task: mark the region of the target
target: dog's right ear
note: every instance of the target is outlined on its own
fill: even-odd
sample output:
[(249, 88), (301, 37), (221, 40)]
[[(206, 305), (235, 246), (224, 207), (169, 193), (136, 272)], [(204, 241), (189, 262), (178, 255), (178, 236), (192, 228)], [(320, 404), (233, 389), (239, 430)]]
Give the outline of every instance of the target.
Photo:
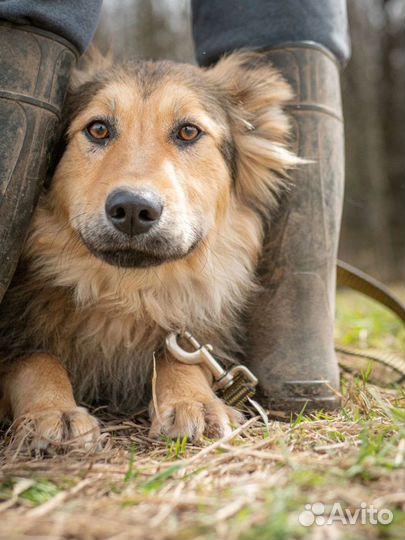
[(55, 170), (65, 151), (68, 142), (67, 135), (68, 128), (75, 117), (86, 107), (97, 92), (104, 86), (106, 75), (113, 65), (113, 57), (110, 50), (105, 56), (95, 46), (91, 46), (84, 56), (80, 59), (79, 66), (73, 70), (71, 78), (70, 85), (63, 109), (61, 119), (48, 165), (44, 188), (49, 189)]

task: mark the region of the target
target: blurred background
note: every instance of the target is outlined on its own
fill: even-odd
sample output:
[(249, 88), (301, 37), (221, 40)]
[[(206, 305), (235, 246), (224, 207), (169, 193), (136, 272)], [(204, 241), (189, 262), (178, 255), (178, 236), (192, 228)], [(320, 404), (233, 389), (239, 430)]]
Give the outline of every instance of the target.
[[(405, 32), (405, 0), (347, 0), (352, 43), (352, 59), (342, 73), (342, 84), (346, 137), (346, 187), (339, 257), (386, 282), (394, 284), (403, 280), (405, 257)], [(104, 50), (111, 46), (117, 58), (126, 59), (135, 57), (156, 59), (167, 58), (185, 62), (195, 62), (191, 29), (190, 0), (104, 0), (102, 17), (96, 37), (97, 44)]]

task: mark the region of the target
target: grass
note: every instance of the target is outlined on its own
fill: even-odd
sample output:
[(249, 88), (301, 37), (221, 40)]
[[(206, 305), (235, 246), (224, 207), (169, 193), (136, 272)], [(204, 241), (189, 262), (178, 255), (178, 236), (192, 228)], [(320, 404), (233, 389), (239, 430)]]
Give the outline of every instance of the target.
[[(114, 418), (104, 414), (104, 427), (111, 434), (103, 450), (97, 454), (84, 454), (74, 450), (66, 456), (54, 455), (44, 459), (26, 455), (15, 456), (7, 450), (7, 436), (0, 451), (0, 538), (7, 538), (176, 539), (268, 540), (325, 538), (388, 539), (402, 538), (405, 524), (404, 501), (405, 391), (398, 387), (380, 388), (370, 383), (370, 369), (366, 366), (357, 374), (344, 374), (342, 384), (343, 408), (335, 413), (300, 414), (288, 422), (270, 421), (268, 433), (260, 418), (252, 419), (235, 435), (219, 442), (205, 441), (201, 446), (193, 446), (185, 440), (150, 441), (147, 436), (149, 422), (142, 414), (132, 418)], [(337, 337), (341, 342), (366, 349), (370, 347), (404, 354), (404, 329), (384, 310), (357, 295), (342, 293), (338, 298)], [(299, 519), (306, 506), (321, 502), (324, 506), (323, 517), (329, 518), (338, 502), (344, 511), (354, 512), (363, 506), (392, 511), (392, 523), (385, 525), (366, 522), (345, 526), (337, 519), (325, 525), (302, 526)]]
[(385, 308), (374, 301), (364, 296), (347, 291), (348, 292), (340, 292), (337, 296), (337, 302), (336, 337), (339, 342), (343, 344), (365, 349), (370, 348), (374, 348), (391, 351), (400, 354), (404, 352), (405, 332), (405, 327), (397, 317), (393, 315)]

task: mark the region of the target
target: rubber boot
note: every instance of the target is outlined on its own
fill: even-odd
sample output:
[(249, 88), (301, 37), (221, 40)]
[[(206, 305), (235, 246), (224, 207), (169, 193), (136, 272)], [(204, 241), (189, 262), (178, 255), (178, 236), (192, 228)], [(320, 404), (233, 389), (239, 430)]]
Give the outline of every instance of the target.
[(0, 255), (1, 259), (0, 274), (0, 302), (9, 284), (22, 249), (28, 226), (46, 175), (47, 165), (59, 122), (61, 109), (66, 95), (71, 70), (77, 60), (77, 52), (69, 42), (49, 32), (23, 25), (19, 26), (0, 21)]
[(293, 133), (297, 154), (313, 162), (302, 166), (292, 173), (292, 187), (282, 200), (278, 213), (268, 227), (259, 274), (264, 289), (256, 298), (249, 322), (249, 343), (247, 363), (260, 380), (263, 403), (271, 409), (293, 412), (318, 409), (330, 410), (339, 406), (339, 373), (334, 348), (334, 333), (336, 262), (343, 196), (344, 174), (344, 143), (338, 63), (330, 52), (317, 44), (304, 42), (284, 45), (267, 52), (269, 59), (282, 73), (294, 89), (295, 99), (287, 108), (292, 120)]

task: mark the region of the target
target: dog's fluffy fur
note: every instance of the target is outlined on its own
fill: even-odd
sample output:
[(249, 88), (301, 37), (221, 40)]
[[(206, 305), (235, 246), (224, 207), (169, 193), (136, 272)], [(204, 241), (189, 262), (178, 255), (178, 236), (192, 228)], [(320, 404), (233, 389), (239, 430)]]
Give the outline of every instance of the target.
[[(287, 148), (288, 120), (282, 109), (291, 96), (290, 88), (261, 54), (241, 52), (226, 56), (210, 69), (165, 62), (137, 62), (119, 67), (104, 67), (77, 73), (66, 107), (65, 116), (67, 127), (63, 151), (48, 192), (43, 194), (37, 208), (16, 275), (0, 309), (0, 365), (3, 372), (3, 410), (15, 415), (9, 402), (15, 366), (31, 355), (46, 353), (58, 359), (65, 367), (72, 383), (76, 399), (80, 401), (104, 401), (115, 407), (133, 410), (150, 392), (153, 352), (161, 353), (166, 333), (187, 328), (202, 342), (211, 342), (224, 358), (233, 358), (240, 327), (239, 314), (255, 286), (255, 269), (262, 245), (263, 229), (262, 218), (272, 212), (287, 171), (299, 161)], [(145, 186), (157, 192), (165, 202), (163, 223), (153, 253), (168, 259), (131, 267), (117, 255), (113, 265), (98, 255), (107, 234), (110, 248), (121, 251), (121, 239), (111, 234), (103, 215), (106, 196), (122, 186), (131, 189)], [(88, 121), (100, 117), (112, 118), (117, 131), (116, 138), (105, 147), (94, 147), (83, 134)], [(183, 149), (168, 136), (176, 123), (186, 121), (200, 126), (205, 134), (194, 144)], [(150, 250), (145, 242), (136, 249)]]

